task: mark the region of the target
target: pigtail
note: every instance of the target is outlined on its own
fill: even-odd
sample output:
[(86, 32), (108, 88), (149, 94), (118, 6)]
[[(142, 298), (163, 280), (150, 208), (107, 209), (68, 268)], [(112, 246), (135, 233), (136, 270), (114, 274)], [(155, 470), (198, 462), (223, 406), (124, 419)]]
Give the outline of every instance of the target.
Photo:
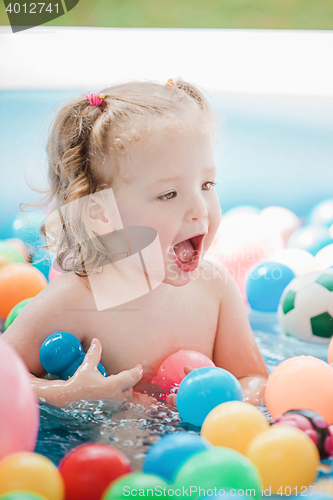
[[(89, 231), (87, 221), (89, 209), (87, 197), (98, 189), (97, 183), (92, 170), (90, 151), (91, 147), (90, 142), (91, 133), (96, 122), (100, 117), (105, 107), (91, 107), (86, 97), (72, 102), (63, 107), (52, 126), (47, 147), (47, 151), (49, 162), (49, 181), (53, 189), (53, 196), (55, 201), (54, 208), (58, 210), (62, 228), (59, 235), (59, 250), (57, 254), (57, 260), (59, 267), (63, 270), (73, 270), (81, 276), (87, 276), (86, 265), (97, 257), (98, 252), (105, 260), (103, 249), (99, 244), (99, 252), (97, 248), (93, 249), (88, 242), (95, 237), (93, 232)], [(41, 227), (42, 234), (47, 238), (46, 224)], [(67, 258), (71, 253), (71, 259)]]
[(213, 134), (218, 127), (223, 121), (223, 117), (218, 116), (213, 110), (204, 94), (194, 85), (179, 78), (175, 83), (178, 90), (182, 91), (196, 103), (199, 107), (202, 115), (205, 119), (208, 126), (211, 130)]
[(56, 186), (57, 190), (55, 194), (57, 198), (58, 205), (65, 201), (67, 203), (75, 199), (88, 194), (93, 191), (94, 185), (91, 173), (90, 159), (88, 154), (89, 148), (89, 137), (94, 124), (101, 113), (100, 109), (92, 108), (86, 98), (64, 107), (59, 114), (53, 125), (47, 147), (47, 151), (49, 162), (49, 179), (51, 186)]
[(205, 103), (206, 105), (205, 99), (202, 93), (194, 86), (189, 83), (184, 81), (180, 79), (176, 83), (178, 89), (183, 91), (198, 103), (201, 108), (204, 109)]

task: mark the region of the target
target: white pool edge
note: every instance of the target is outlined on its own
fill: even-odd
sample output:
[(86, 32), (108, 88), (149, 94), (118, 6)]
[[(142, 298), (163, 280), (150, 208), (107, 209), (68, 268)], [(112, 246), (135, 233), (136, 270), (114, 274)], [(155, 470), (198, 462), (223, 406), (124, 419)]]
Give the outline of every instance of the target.
[(181, 77), (198, 85), (209, 92), (224, 92), (236, 94), (281, 95), (333, 97), (333, 65), (329, 64), (333, 51), (333, 31), (302, 30), (184, 29), (51, 27), (39, 27), (13, 34), (10, 27), (2, 26), (0, 30), (0, 45), (2, 55), (0, 61), (0, 89), (69, 89), (73, 88), (92, 89), (134, 79), (145, 79), (164, 82), (169, 78)]

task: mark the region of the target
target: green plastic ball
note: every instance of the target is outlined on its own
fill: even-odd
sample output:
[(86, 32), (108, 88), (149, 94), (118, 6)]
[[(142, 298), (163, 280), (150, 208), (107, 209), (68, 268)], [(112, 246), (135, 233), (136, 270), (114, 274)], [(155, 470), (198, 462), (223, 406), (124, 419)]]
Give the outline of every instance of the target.
[(13, 322), (25, 306), (31, 299), (32, 298), (28, 298), (21, 301), (12, 308), (7, 317), (4, 326), (4, 330), (6, 330)]
[(174, 487), (183, 488), (187, 491), (189, 497), (193, 500), (206, 495), (210, 495), (212, 491), (219, 495), (219, 490), (243, 490), (246, 496), (246, 490), (251, 490), (251, 498), (258, 499), (261, 495), (262, 482), (257, 467), (246, 457), (240, 453), (229, 448), (221, 447), (215, 447), (209, 450), (197, 453), (188, 459), (180, 469), (175, 479)]
[(7, 242), (2, 240), (1, 242), (0, 240), (0, 270), (4, 265), (8, 264), (17, 263), (25, 263), (26, 261), (24, 257), (20, 251), (14, 246)]
[(14, 491), (16, 492), (5, 493), (7, 494), (0, 495), (0, 500), (47, 500), (43, 497), (37, 494), (28, 492), (20, 491)]
[[(141, 472), (133, 472), (122, 477), (118, 480), (114, 482), (110, 488), (105, 493), (102, 500), (114, 500), (138, 497), (148, 497), (153, 499), (162, 498), (168, 498), (167, 490), (173, 487), (169, 485), (160, 477), (152, 474), (148, 474)], [(165, 489), (163, 493), (163, 488)]]

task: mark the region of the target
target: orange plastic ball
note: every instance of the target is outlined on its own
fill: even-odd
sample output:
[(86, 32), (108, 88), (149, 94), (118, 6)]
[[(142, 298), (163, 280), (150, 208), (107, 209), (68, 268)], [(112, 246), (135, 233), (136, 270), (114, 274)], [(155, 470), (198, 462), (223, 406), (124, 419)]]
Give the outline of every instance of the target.
[(270, 375), (267, 382), (265, 390), (265, 398), (267, 407), (273, 418), (290, 410), (297, 409), (305, 409), (312, 410), (318, 413), (326, 420), (327, 424), (333, 424), (333, 370), (328, 364), (321, 360), (312, 356), (298, 356), (286, 360), (277, 366)]
[(5, 265), (0, 271), (0, 317), (5, 319), (14, 306), (21, 301), (28, 298), (33, 297), (46, 287), (47, 281), (44, 275), (36, 268), (30, 264), (18, 263)]

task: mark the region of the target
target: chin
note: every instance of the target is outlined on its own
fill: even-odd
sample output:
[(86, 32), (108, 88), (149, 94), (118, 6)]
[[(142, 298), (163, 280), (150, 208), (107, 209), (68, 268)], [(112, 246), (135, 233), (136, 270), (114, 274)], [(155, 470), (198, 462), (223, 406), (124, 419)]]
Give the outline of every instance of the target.
[(165, 279), (164, 277), (163, 283), (177, 287), (181, 287), (186, 285), (198, 278), (198, 268), (191, 272), (183, 272), (178, 269), (173, 271), (174, 270), (171, 270), (165, 274)]
[(179, 280), (178, 282), (175, 280), (173, 280), (171, 281), (166, 279), (162, 282), (165, 284), (167, 284), (176, 287), (182, 287), (188, 284), (191, 280), (192, 279), (184, 280)]

